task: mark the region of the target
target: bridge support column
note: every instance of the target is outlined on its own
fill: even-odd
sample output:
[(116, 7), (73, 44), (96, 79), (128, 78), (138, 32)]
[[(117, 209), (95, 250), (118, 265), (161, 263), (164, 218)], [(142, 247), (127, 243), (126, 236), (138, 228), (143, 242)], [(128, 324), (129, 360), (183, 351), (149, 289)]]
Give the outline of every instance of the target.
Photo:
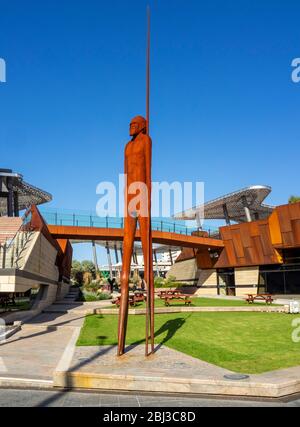
[(156, 267), (157, 276), (159, 277), (159, 270), (158, 263), (157, 254), (156, 250), (153, 251), (154, 255), (154, 259)]
[(99, 270), (97, 258), (97, 254), (95, 241), (93, 241), (92, 244), (93, 249), (93, 253), (94, 263), (96, 271), (96, 277)]
[(108, 263), (110, 275), (110, 280), (114, 279), (113, 278), (113, 275), (112, 264), (110, 251), (108, 243), (107, 244), (106, 246), (107, 256)]
[(169, 253), (171, 264), (172, 267), (174, 264), (172, 253), (171, 249), (169, 249)]
[(242, 199), (243, 204), (246, 218), (247, 222), (252, 222), (251, 214), (250, 211), (247, 200), (245, 196), (243, 196)]

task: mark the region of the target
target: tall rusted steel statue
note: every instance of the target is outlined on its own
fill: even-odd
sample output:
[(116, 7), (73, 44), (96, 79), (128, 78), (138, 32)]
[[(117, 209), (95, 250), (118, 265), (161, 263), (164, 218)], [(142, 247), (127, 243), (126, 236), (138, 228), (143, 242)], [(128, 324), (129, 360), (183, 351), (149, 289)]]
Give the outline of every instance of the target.
[(131, 263), (137, 226), (138, 222), (144, 258), (145, 274), (145, 280), (147, 285), (146, 324), (146, 347), (145, 352), (147, 357), (149, 354), (149, 333), (150, 331), (151, 349), (152, 354), (154, 351), (154, 287), (153, 264), (152, 242), (151, 219), (151, 174), (152, 152), (152, 143), (149, 133), (149, 121), (150, 67), (150, 12), (148, 7), (148, 37), (147, 60), (147, 99), (146, 103), (147, 119), (140, 116), (135, 117), (130, 124), (130, 131), (131, 141), (126, 145), (125, 152), (125, 173), (126, 177), (125, 198), (125, 211), (124, 230), (123, 253), (123, 262), (121, 280), (121, 300), (119, 318), (118, 343), (118, 356), (124, 355), (125, 349), (125, 345), (128, 317), (129, 295), (129, 281), (131, 269)]

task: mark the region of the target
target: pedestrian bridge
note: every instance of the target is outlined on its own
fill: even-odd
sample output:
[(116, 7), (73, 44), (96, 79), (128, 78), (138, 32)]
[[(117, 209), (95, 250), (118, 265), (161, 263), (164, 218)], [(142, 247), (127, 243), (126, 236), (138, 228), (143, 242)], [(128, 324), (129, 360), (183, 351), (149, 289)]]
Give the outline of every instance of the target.
[[(40, 211), (48, 226), (48, 230), (55, 239), (64, 239), (72, 241), (94, 241), (115, 242), (122, 241), (124, 237), (124, 218), (101, 218), (94, 215), (90, 215), (81, 213), (48, 212)], [(218, 230), (212, 228), (204, 230), (198, 235), (194, 227), (188, 227), (179, 221), (152, 219), (152, 226), (153, 243), (163, 245), (194, 248), (204, 247), (213, 248), (224, 248), (223, 241), (219, 239)], [(140, 231), (137, 229), (135, 241), (140, 241)]]

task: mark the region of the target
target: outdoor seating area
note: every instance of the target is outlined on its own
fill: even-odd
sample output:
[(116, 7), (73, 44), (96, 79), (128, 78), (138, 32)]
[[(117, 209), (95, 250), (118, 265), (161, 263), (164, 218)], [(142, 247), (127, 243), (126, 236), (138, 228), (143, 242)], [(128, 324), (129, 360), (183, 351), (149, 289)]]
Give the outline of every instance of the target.
[(265, 303), (270, 305), (273, 304), (274, 300), (271, 294), (256, 294), (258, 295), (251, 294), (247, 294), (247, 296), (246, 301), (250, 304), (254, 304), (256, 300), (257, 301), (264, 301)]
[(184, 304), (190, 306), (192, 302), (190, 295), (183, 294), (181, 291), (177, 290), (169, 290), (167, 291), (161, 291), (157, 293), (158, 297), (162, 300), (164, 300), (166, 306), (170, 306), (172, 302), (184, 302)]
[[(129, 303), (130, 307), (135, 307), (138, 303), (142, 303), (146, 301), (146, 295), (142, 292), (137, 292), (129, 296)], [(121, 296), (118, 296), (116, 299), (112, 300), (112, 304), (117, 305), (115, 306), (120, 307)]]

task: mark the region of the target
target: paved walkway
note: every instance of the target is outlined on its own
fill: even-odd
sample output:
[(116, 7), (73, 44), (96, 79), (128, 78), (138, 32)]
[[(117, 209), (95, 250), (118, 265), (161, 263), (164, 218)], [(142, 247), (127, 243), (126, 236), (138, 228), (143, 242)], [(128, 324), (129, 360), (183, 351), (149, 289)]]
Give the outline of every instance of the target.
[[(43, 313), (31, 320), (22, 327), (22, 331), (0, 344), (0, 386), (19, 387), (23, 382), (23, 386), (48, 388), (53, 386), (53, 374), (58, 371), (62, 380), (71, 372), (71, 382), (77, 374), (87, 375), (91, 373), (102, 376), (110, 373), (108, 392), (119, 387), (121, 376), (127, 375), (133, 377), (138, 373), (138, 382), (143, 378), (145, 388), (137, 388), (149, 392), (149, 383), (162, 382), (167, 378), (176, 378), (177, 383), (181, 383), (180, 388), (168, 391), (182, 391), (189, 387), (191, 392), (196, 381), (203, 381), (211, 386), (222, 380), (222, 387), (229, 388), (231, 383), (224, 384), (224, 376), (228, 371), (163, 347), (159, 351), (156, 356), (146, 361), (143, 355), (144, 347), (137, 347), (121, 360), (115, 357), (116, 349), (112, 347), (101, 348), (95, 347), (89, 347), (75, 348), (76, 339), (83, 323), (87, 310), (95, 311), (108, 303), (73, 303), (69, 301), (63, 301), (52, 306)], [(300, 367), (259, 376), (253, 376), (243, 384), (253, 387), (252, 381), (260, 387), (266, 385), (272, 389), (280, 387), (286, 391), (292, 393), (296, 384), (299, 389)], [(205, 389), (202, 393), (212, 393), (212, 390)], [(159, 389), (150, 389), (158, 392), (163, 391)], [(127, 385), (129, 380), (125, 378)], [(65, 398), (65, 393), (61, 398)]]
[(73, 392), (61, 392), (41, 390), (36, 390), (0, 389), (0, 407), (97, 407), (136, 408), (140, 407), (165, 408), (169, 407), (174, 408), (186, 407), (190, 408), (197, 407), (300, 407), (300, 401), (299, 397), (292, 401), (276, 401), (272, 400), (264, 401), (255, 400), (229, 399), (201, 397), (169, 396), (130, 394), (113, 394), (95, 393)]
[[(34, 384), (40, 387), (48, 387), (53, 385), (53, 374), (75, 329), (80, 328), (83, 324), (87, 307), (85, 303), (73, 303), (67, 299), (57, 304), (54, 304), (42, 313), (30, 320), (22, 326), (22, 330), (4, 342), (0, 342), (0, 385), (5, 385), (14, 384), (14, 380), (19, 381), (32, 379)], [(89, 309), (99, 308), (105, 304), (99, 303), (93, 303), (88, 305)]]

